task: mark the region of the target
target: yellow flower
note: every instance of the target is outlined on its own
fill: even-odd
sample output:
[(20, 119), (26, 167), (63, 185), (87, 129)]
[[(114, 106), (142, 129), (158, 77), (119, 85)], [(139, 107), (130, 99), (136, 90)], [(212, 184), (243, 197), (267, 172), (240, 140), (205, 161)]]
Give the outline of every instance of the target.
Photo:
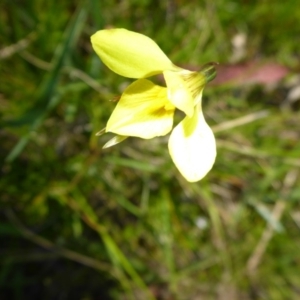
[[(205, 84), (214, 78), (216, 73), (213, 63), (198, 72), (193, 72), (174, 65), (153, 40), (141, 34), (123, 29), (109, 29), (96, 32), (91, 38), (92, 46), (105, 65), (118, 74), (125, 77), (138, 79), (125, 89), (116, 107), (108, 121), (105, 132), (112, 132), (117, 135), (103, 147), (110, 147), (122, 141), (129, 136), (138, 137), (148, 139), (168, 134), (172, 129), (174, 112), (176, 108), (184, 112), (187, 116), (173, 129), (168, 143), (169, 151), (173, 161), (183, 176), (190, 182), (194, 182), (203, 178), (213, 166), (216, 155), (216, 145), (214, 135), (204, 118), (201, 106), (202, 92)], [(160, 73), (164, 75), (167, 87), (156, 85), (146, 78)]]

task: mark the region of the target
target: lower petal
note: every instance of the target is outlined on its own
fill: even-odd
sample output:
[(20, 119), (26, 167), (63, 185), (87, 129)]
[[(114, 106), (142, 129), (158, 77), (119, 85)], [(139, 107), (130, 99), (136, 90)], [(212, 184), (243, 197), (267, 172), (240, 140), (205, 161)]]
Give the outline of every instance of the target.
[(200, 180), (209, 172), (213, 165), (216, 157), (216, 144), (213, 132), (206, 122), (201, 109), (201, 104), (200, 103), (195, 108), (192, 118), (187, 117), (175, 127), (171, 134), (169, 141), (169, 151), (174, 163), (186, 180), (190, 182), (195, 182)]

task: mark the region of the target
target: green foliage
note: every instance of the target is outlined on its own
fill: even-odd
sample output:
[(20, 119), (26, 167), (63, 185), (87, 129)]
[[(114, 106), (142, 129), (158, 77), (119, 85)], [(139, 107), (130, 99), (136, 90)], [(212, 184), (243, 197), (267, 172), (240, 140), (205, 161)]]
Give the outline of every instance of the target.
[(1, 75), (0, 94), (1, 152), (0, 299), (293, 299), (300, 299), (299, 266), (300, 229), (299, 204), (300, 192), (299, 183), (299, 99), (293, 104), (284, 106), (290, 86), (282, 81), (271, 90), (261, 86), (243, 85), (209, 85), (204, 92), (204, 112), (208, 122), (215, 130), (218, 148), (216, 165), (206, 178), (195, 184), (186, 183), (173, 166), (167, 150), (167, 137), (151, 140), (129, 139), (112, 148), (101, 150), (110, 136), (95, 137), (95, 133), (103, 128), (115, 105), (112, 101), (131, 80), (116, 75), (104, 66), (92, 50), (89, 38), (96, 30), (106, 27), (124, 27), (148, 35), (156, 41), (175, 63), (198, 67), (212, 60), (227, 65), (232, 55), (232, 38), (239, 33), (247, 35), (247, 48), (242, 60), (251, 61), (258, 57), (263, 60), (283, 63), (293, 70), (299, 69), (299, 13), (297, 0), (287, 1), (145, 1), (128, 0), (120, 1), (5, 1), (0, 4), (0, 45)]

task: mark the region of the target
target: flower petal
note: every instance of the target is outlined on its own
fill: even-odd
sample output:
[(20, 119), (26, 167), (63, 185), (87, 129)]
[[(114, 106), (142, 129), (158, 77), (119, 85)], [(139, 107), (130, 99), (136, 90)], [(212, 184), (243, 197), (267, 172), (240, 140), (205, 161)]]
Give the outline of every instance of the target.
[(168, 97), (175, 107), (184, 112), (187, 116), (191, 117), (193, 115), (194, 107), (194, 101), (192, 95), (192, 94), (188, 88), (180, 72), (166, 71), (163, 72), (168, 89)]
[(100, 136), (104, 134), (105, 134), (106, 130), (106, 128), (104, 128), (102, 129), (95, 134), (96, 136)]
[(141, 78), (150, 76), (161, 73), (165, 70), (174, 70), (178, 69), (169, 59), (153, 40), (146, 36), (135, 32), (124, 29), (108, 29), (106, 30), (101, 30), (92, 35), (91, 38), (92, 46), (103, 62), (109, 68), (116, 73), (122, 76), (132, 78)]
[(154, 84), (150, 81), (145, 79), (139, 79), (131, 84), (124, 92), (121, 97), (107, 124), (106, 132), (113, 132), (120, 135), (127, 136), (134, 136), (146, 139), (149, 139), (158, 136), (165, 135), (171, 131), (173, 123), (173, 116), (175, 107), (167, 100), (167, 89), (163, 87)]
[(174, 163), (184, 177), (190, 182), (194, 182), (203, 178), (209, 171), (212, 167), (214, 163), (216, 155), (216, 145), (214, 136), (212, 131), (205, 121), (201, 108), (200, 102), (195, 108), (194, 114), (192, 118), (187, 117), (175, 127), (171, 134), (169, 141), (169, 151)]
[(117, 144), (122, 142), (123, 141), (129, 137), (126, 136), (117, 135), (115, 136), (108, 141), (103, 147), (103, 149), (105, 149), (113, 146)]

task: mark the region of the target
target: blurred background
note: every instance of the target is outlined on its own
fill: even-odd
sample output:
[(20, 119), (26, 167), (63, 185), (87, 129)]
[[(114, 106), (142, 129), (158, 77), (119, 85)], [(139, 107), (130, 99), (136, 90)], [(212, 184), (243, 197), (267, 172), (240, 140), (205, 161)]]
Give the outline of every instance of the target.
[[(0, 122), (1, 152), (0, 203), (0, 299), (125, 299), (191, 300), (208, 299), (300, 299), (300, 121), (300, 13), (298, 0), (277, 1), (191, 0), (92, 0), (86, 1), (2, 0), (0, 4)], [(132, 80), (117, 75), (106, 68), (92, 50), (90, 36), (99, 29), (121, 27), (142, 33), (154, 39), (175, 64), (195, 70), (210, 61), (219, 62), (217, 78), (205, 88), (203, 102), (204, 113), (217, 138), (218, 155), (213, 170), (201, 181), (193, 184), (185, 182), (173, 164), (167, 150), (168, 136), (151, 140), (131, 138), (112, 148), (101, 150), (103, 146), (113, 135), (95, 136), (105, 125), (116, 104), (113, 100)]]

